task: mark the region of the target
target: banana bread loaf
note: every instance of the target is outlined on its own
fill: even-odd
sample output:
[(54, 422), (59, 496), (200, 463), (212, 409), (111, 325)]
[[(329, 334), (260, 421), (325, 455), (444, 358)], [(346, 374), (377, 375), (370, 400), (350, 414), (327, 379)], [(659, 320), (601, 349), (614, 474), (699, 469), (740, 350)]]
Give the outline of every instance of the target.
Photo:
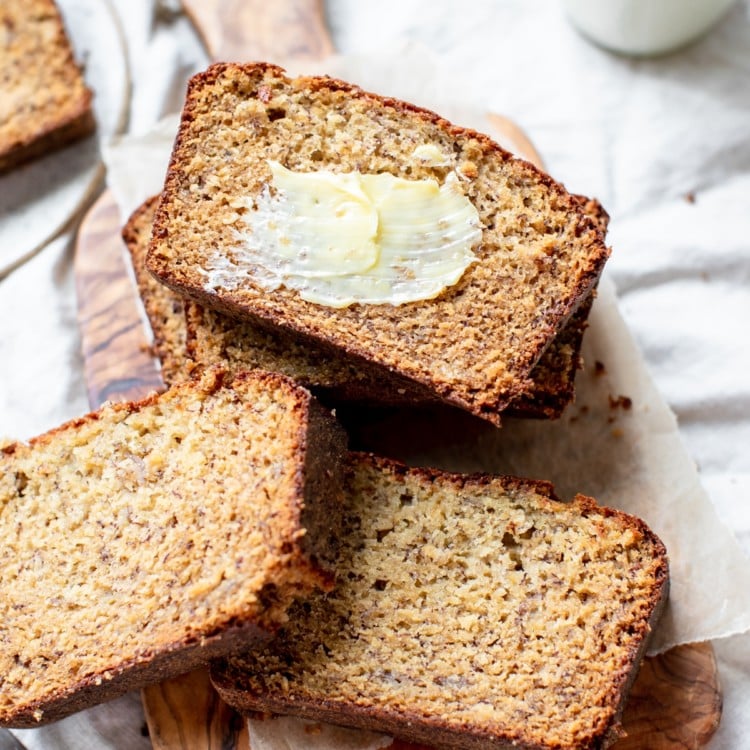
[(191, 670), (211, 658), (269, 634), (283, 622), (291, 599), (331, 584), (331, 539), (339, 532), (341, 431), (309, 394), (281, 376), (264, 372), (229, 374), (214, 368), (196, 380), (138, 402), (113, 404), (25, 443), (10, 444), (0, 451), (0, 725), (35, 726), (144, 685)]
[[(375, 364), (409, 380), (436, 397), (495, 422), (509, 403), (529, 387), (529, 372), (584, 298), (591, 293), (608, 254), (600, 230), (581, 211), (577, 200), (534, 166), (512, 157), (485, 136), (452, 125), (435, 114), (395, 100), (376, 96), (344, 82), (324, 77), (290, 79), (276, 66), (219, 64), (192, 79), (156, 218), (147, 260), (148, 268), (164, 283), (214, 309), (271, 329), (283, 328), (337, 355)], [(297, 205), (275, 184), (276, 179), (303, 181), (311, 175), (326, 185), (371, 177), (399, 188), (444, 189), (475, 217), (455, 228), (446, 215), (423, 236), (415, 227), (417, 219), (397, 217), (409, 243), (429, 242), (422, 254), (441, 253), (459, 233), (462, 241), (474, 236), (467, 268), (434, 297), (397, 304), (354, 303), (340, 308), (314, 302), (268, 277), (277, 255), (265, 265), (266, 237), (292, 255), (286, 260), (306, 279), (317, 279), (323, 254), (274, 233), (281, 206)], [(393, 261), (397, 282), (421, 284), (435, 270)], [(342, 264), (325, 267), (335, 276), (351, 261), (369, 262), (369, 244), (362, 257), (344, 247)], [(355, 285), (372, 281), (365, 270), (346, 277)]]
[(91, 94), (77, 65), (58, 10), (53, 0), (4, 0), (0, 6), (0, 67), (2, 74), (0, 85), (0, 173), (23, 162), (60, 147), (93, 131), (95, 124), (91, 106)]
[(571, 504), (558, 503), (548, 483), (505, 477), (451, 475), (428, 469), (414, 469), (363, 454), (351, 454), (345, 481), (346, 508), (335, 589), (293, 605), (288, 622), (277, 638), (252, 653), (234, 654), (211, 663), (212, 680), (225, 701), (246, 714), (292, 714), (336, 724), (376, 730), (428, 746), (462, 748), (600, 748), (617, 738), (622, 705), (668, 591), (668, 564), (663, 544), (641, 521), (579, 495)]

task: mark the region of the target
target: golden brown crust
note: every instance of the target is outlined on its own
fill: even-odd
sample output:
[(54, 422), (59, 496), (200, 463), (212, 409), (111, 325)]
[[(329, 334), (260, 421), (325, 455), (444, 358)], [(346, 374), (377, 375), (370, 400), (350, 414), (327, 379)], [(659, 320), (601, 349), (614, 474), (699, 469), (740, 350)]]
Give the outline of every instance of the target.
[[(437, 397), (497, 423), (501, 411), (528, 386), (528, 373), (557, 333), (594, 286), (608, 254), (601, 231), (580, 212), (580, 203), (557, 183), (526, 162), (516, 160), (487, 137), (449, 124), (437, 115), (404, 102), (376, 96), (344, 82), (326, 78), (284, 79), (281, 69), (267, 64), (243, 65), (216, 65), (192, 79), (156, 219), (147, 264), (164, 283), (223, 313), (314, 338), (343, 356), (373, 361), (431, 390)], [(213, 198), (203, 167), (224, 152), (220, 169), (231, 172), (217, 189), (226, 200), (242, 179), (249, 194), (259, 189), (268, 176), (249, 156), (255, 148), (267, 158), (269, 143), (275, 147), (274, 158), (287, 156), (291, 168), (304, 168), (306, 155), (285, 151), (289, 138), (273, 140), (278, 129), (285, 119), (312, 117), (299, 102), (313, 110), (313, 105), (340, 111), (351, 120), (366, 114), (402, 125), (398, 137), (440, 138), (447, 149), (449, 142), (464, 166), (477, 161), (481, 170), (481, 186), (476, 179), (468, 186), (486, 229), (479, 262), (470, 267), (460, 282), (434, 300), (398, 306), (353, 305), (342, 310), (321, 309), (285, 289), (265, 294), (250, 281), (239, 290), (207, 289), (200, 267), (207, 261), (202, 248), (231, 246), (231, 219), (224, 220), (219, 197)], [(522, 195), (536, 202), (534, 219), (516, 210), (518, 237), (495, 228), (501, 201), (507, 207)], [(380, 168), (399, 172), (404, 166), (400, 151), (408, 146), (397, 138), (385, 154), (386, 126), (372, 125)], [(259, 114), (242, 126), (221, 128), (218, 114), (224, 105), (230, 122), (235, 102), (252, 102)], [(368, 157), (358, 160), (339, 149), (334, 153), (339, 169), (372, 168)], [(505, 263), (501, 259), (518, 241), (522, 233), (527, 250)], [(283, 102), (290, 111), (279, 119), (263, 119), (264, 106), (276, 112)], [(232, 165), (239, 160), (244, 166), (243, 174), (233, 176)], [(201, 132), (213, 138), (205, 149)], [(461, 342), (451, 332), (462, 330)], [(317, 151), (324, 151), (327, 143), (322, 140)]]
[[(549, 483), (514, 478), (449, 474), (430, 469), (410, 469), (386, 459), (360, 454), (351, 456), (346, 485), (357, 490), (345, 512), (345, 536), (337, 589), (296, 608), (280, 637), (251, 654), (236, 654), (213, 663), (210, 676), (225, 701), (245, 714), (295, 714), (315, 720), (385, 732), (402, 739), (431, 746), (458, 748), (604, 748), (617, 739), (624, 700), (668, 593), (668, 564), (664, 546), (642, 521), (578, 495), (570, 505), (558, 502)], [(378, 514), (368, 509), (377, 502)]]
[(92, 94), (85, 84), (80, 68), (75, 62), (59, 11), (52, 0), (9, 0), (0, 7), (0, 28), (7, 39), (0, 47), (0, 61), (7, 84), (3, 89), (3, 97), (11, 103), (6, 114), (0, 116), (0, 172), (7, 171), (24, 162), (50, 152), (94, 132), (95, 122), (91, 106)]
[(115, 404), (69, 422), (24, 444), (7, 445), (0, 454), (0, 496), (3, 545), (0, 572), (0, 725), (37, 726), (125, 692), (194, 669), (211, 658), (269, 636), (284, 620), (292, 598), (333, 585), (332, 564), (340, 502), (340, 462), (346, 439), (330, 415), (307, 392), (276, 373), (230, 373), (214, 367), (195, 380), (137, 402)]
[(0, 154), (0, 173), (6, 172), (24, 163), (48, 154), (92, 134), (97, 126), (90, 106), (91, 94), (81, 101), (78, 106), (79, 114), (73, 114), (69, 120), (65, 122), (50, 123), (47, 127), (31, 135), (22, 142), (16, 142), (7, 146), (6, 150)]

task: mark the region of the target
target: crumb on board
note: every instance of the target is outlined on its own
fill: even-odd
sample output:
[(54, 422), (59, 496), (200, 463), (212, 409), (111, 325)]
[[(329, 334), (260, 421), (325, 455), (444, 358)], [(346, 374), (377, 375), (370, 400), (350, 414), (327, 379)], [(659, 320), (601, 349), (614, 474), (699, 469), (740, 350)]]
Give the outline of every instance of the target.
[(633, 403), (631, 398), (623, 395), (619, 395), (616, 397), (609, 395), (608, 397), (610, 409), (616, 409), (620, 408), (626, 410), (631, 410)]
[(604, 364), (600, 361), (596, 359), (594, 366), (594, 375), (599, 376), (606, 374), (606, 368)]

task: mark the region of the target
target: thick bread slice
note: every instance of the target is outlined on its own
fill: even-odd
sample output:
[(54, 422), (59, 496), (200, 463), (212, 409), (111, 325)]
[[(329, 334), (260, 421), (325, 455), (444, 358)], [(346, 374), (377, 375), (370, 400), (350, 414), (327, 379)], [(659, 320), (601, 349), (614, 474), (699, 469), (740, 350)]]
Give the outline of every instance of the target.
[(428, 746), (459, 748), (600, 748), (615, 740), (626, 694), (635, 675), (649, 635), (668, 594), (668, 562), (663, 544), (641, 521), (579, 495), (570, 505), (557, 502), (548, 483), (505, 477), (451, 475), (428, 469), (412, 469), (378, 458), (352, 453), (345, 482), (347, 498), (336, 589), (295, 605), (280, 636), (253, 653), (237, 654), (212, 663), (212, 679), (224, 700), (244, 713), (294, 714), (320, 721), (376, 730)]
[[(139, 294), (153, 335), (152, 349), (154, 354), (160, 361), (162, 378), (167, 387), (191, 377), (196, 365), (187, 352), (186, 300), (156, 280), (147, 270), (145, 264), (146, 254), (151, 236), (153, 220), (159, 196), (153, 196), (136, 209), (122, 228), (122, 237), (131, 257), (132, 266)], [(261, 368), (277, 372), (278, 368), (267, 367)], [(232, 369), (257, 369), (252, 366)], [(218, 359), (208, 364), (222, 364)]]
[(208, 659), (268, 635), (284, 621), (292, 598), (331, 584), (331, 546), (340, 507), (340, 472), (336, 468), (343, 449), (343, 436), (329, 415), (306, 392), (278, 374), (228, 374), (215, 368), (201, 378), (136, 403), (113, 404), (25, 443), (7, 445), (0, 456), (0, 725), (33, 727), (139, 687), (192, 669)]
[[(123, 238), (130, 253), (138, 288), (153, 334), (153, 349), (160, 360), (163, 380), (169, 385), (191, 376), (195, 368), (219, 364), (235, 369), (264, 369), (283, 373), (313, 391), (328, 403), (354, 402), (393, 405), (410, 405), (437, 401), (430, 392), (403, 378), (397, 378), (384, 368), (377, 377), (374, 365), (366, 363), (359, 367), (349, 358), (333, 357), (278, 331), (268, 331), (253, 324), (239, 321), (186, 299), (158, 282), (145, 268), (145, 258), (158, 198), (154, 196), (137, 208), (123, 227)], [(592, 300), (591, 294), (579, 307), (565, 327), (548, 348), (530, 374), (531, 382), (527, 390), (511, 402), (506, 412), (515, 416), (557, 418), (574, 396), (575, 375), (580, 366), (580, 349)], [(582, 203), (604, 233), (608, 222), (608, 217), (597, 201), (587, 200)]]
[(92, 132), (95, 126), (91, 105), (92, 96), (77, 65), (58, 10), (53, 0), (4, 0), (0, 7), (0, 68), (3, 72), (0, 87), (0, 173), (25, 161), (47, 153)]
[[(440, 398), (497, 423), (500, 412), (529, 386), (529, 372), (574, 311), (593, 288), (608, 254), (600, 231), (581, 213), (578, 201), (554, 181), (526, 162), (514, 158), (485, 136), (452, 125), (434, 114), (405, 103), (373, 95), (343, 82), (323, 77), (288, 79), (280, 68), (266, 64), (219, 64), (192, 79), (154, 227), (147, 265), (163, 282), (213, 309), (271, 328), (284, 328), (336, 353), (370, 361), (418, 384)], [(457, 282), (434, 299), (398, 305), (356, 304), (338, 310), (309, 302), (284, 287), (270, 292), (258, 284), (251, 268), (238, 268), (237, 289), (209, 284), (207, 271), (216, 261), (231, 263), (244, 223), (242, 201), (259, 195), (272, 179), (268, 159), (296, 171), (388, 173), (410, 179), (433, 178), (442, 184), (452, 172), (478, 212), (483, 229), (481, 243), (474, 251), (478, 258)], [(450, 158), (453, 167), (429, 166), (414, 153), (419, 146), (435, 147)]]

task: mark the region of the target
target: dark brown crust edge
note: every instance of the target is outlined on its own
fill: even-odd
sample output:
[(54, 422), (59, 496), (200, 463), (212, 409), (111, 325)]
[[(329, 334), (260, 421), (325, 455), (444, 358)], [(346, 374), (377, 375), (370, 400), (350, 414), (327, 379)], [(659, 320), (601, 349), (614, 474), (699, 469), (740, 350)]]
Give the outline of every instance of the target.
[(629, 524), (653, 547), (655, 558), (659, 561), (654, 573), (655, 586), (647, 605), (650, 614), (647, 619), (639, 624), (640, 645), (630, 653), (630, 659), (620, 670), (619, 681), (614, 690), (616, 698), (614, 715), (599, 747), (605, 748), (617, 741), (622, 735), (621, 721), (629, 693), (636, 678), (642, 661), (646, 653), (654, 631), (668, 603), (670, 586), (669, 561), (667, 550), (663, 542), (641, 518), (605, 506), (601, 506), (592, 498), (579, 494), (572, 500), (580, 507), (582, 515), (586, 515), (590, 512), (596, 512), (606, 517), (617, 517)]
[(117, 698), (128, 692), (175, 677), (202, 667), (211, 659), (229, 653), (238, 648), (245, 648), (268, 640), (273, 634), (252, 624), (231, 624), (223, 632), (201, 638), (197, 637), (174, 644), (151, 654), (145, 653), (141, 658), (117, 665), (107, 672), (80, 681), (42, 701), (34, 701), (16, 712), (9, 713), (0, 720), (0, 726), (15, 728), (35, 728), (64, 718), (74, 713)]
[[(160, 363), (162, 380), (167, 387), (194, 374), (194, 365), (187, 343), (188, 325), (185, 307), (188, 300), (164, 286), (162, 295), (151, 290), (160, 283), (145, 269), (145, 256), (150, 234), (151, 221), (159, 198), (156, 194), (135, 209), (121, 229), (121, 237), (130, 257), (137, 294), (148, 322), (152, 337), (151, 351)], [(170, 319), (185, 340), (175, 340), (169, 333)]]
[[(340, 501), (341, 474), (338, 468), (343, 451), (344, 433), (331, 416), (309, 393), (289, 379), (279, 374), (261, 371), (230, 373), (220, 368), (213, 368), (202, 375), (203, 390), (209, 393), (252, 379), (282, 388), (295, 400), (294, 408), (301, 414), (297, 441), (303, 457), (297, 472), (297, 502), (293, 510), (291, 540), (295, 547), (289, 564), (307, 572), (311, 580), (322, 588), (330, 588), (333, 581), (331, 562), (332, 533), (337, 531), (337, 507)], [(33, 728), (61, 719), (73, 713), (113, 699), (130, 691), (180, 675), (206, 665), (210, 660), (267, 640), (273, 635), (274, 626), (262, 627), (256, 622), (242, 622), (233, 616), (218, 628), (204, 632), (197, 630), (182, 640), (151, 649), (146, 648), (134, 659), (115, 664), (46, 697), (0, 715), (0, 727)], [(29, 441), (31, 445), (45, 442), (54, 436), (100, 418), (96, 411), (65, 423)], [(117, 403), (110, 406), (117, 411), (131, 412), (159, 401), (161, 394), (153, 393), (140, 401)], [(2, 447), (2, 453), (11, 457), (18, 447), (17, 443)], [(194, 384), (186, 381), (175, 389), (190, 389)], [(325, 536), (320, 532), (323, 527), (330, 531)]]
[[(296, 700), (291, 704), (278, 695), (250, 695), (230, 677), (232, 672), (223, 659), (212, 662), (210, 670), (211, 680), (223, 700), (240, 712), (251, 717), (292, 714), (308, 719), (385, 733), (403, 740), (433, 747), (455, 748), (459, 750), (483, 750), (489, 747), (511, 750), (550, 750), (550, 746), (525, 741), (522, 732), (500, 740), (488, 732), (474, 732), (458, 729), (438, 720), (425, 721), (421, 715), (381, 710), (326, 700), (314, 701)], [(610, 518), (617, 518), (643, 536), (645, 542), (653, 547), (655, 558), (659, 560), (655, 573), (655, 584), (651, 598), (646, 604), (650, 615), (636, 626), (640, 637), (638, 647), (632, 650), (626, 663), (622, 665), (613, 683), (610, 704), (613, 709), (609, 722), (587, 741), (575, 746), (580, 750), (596, 750), (607, 748), (621, 736), (621, 719), (629, 691), (636, 677), (653, 631), (668, 601), (669, 585), (668, 560), (665, 545), (641, 519), (621, 511), (599, 505), (591, 498), (579, 494), (573, 501), (583, 516), (594, 513)], [(365, 460), (401, 476), (413, 471), (429, 481), (439, 478), (462, 487), (473, 485), (483, 487), (499, 480), (507, 486), (532, 489), (548, 498), (552, 506), (559, 503), (551, 483), (506, 476), (495, 476), (481, 473), (464, 475), (423, 468), (409, 469), (399, 462), (367, 454), (350, 454), (350, 460)]]
[[(529, 162), (516, 158), (485, 135), (467, 128), (458, 127), (431, 111), (406, 102), (368, 92), (355, 85), (325, 76), (303, 78), (312, 88), (325, 86), (330, 89), (343, 91), (398, 110), (415, 114), (443, 128), (454, 137), (460, 135), (475, 138), (484, 148), (497, 154), (504, 161), (513, 161), (519, 164), (567, 204), (571, 213), (577, 215), (576, 235), (585, 239), (585, 243), (599, 249), (581, 275), (579, 282), (556, 307), (556, 325), (542, 326), (534, 338), (536, 345), (530, 349), (521, 367), (531, 370), (559, 328), (565, 324), (581, 303), (595, 288), (609, 254), (602, 232), (595, 221), (581, 212), (581, 201), (548, 175)], [(217, 63), (192, 78), (189, 83), (180, 126), (170, 159), (160, 203), (154, 221), (153, 238), (147, 254), (147, 267), (161, 282), (207, 306), (234, 317), (241, 317), (263, 327), (274, 326), (298, 335), (304, 333), (296, 328), (293, 321), (281, 321), (274, 317), (266, 320), (251, 312), (230, 293), (223, 300), (199, 287), (174, 282), (159, 260), (156, 242), (167, 235), (168, 213), (165, 198), (178, 183), (178, 159), (186, 137), (187, 128), (193, 117), (193, 92), (214, 82), (227, 69), (255, 70), (286, 77), (286, 70), (269, 63), (260, 62), (250, 64)], [(469, 411), (497, 425), (500, 421), (500, 413), (511, 401), (522, 393), (527, 383), (520, 383), (490, 404), (477, 404), (458, 394), (450, 387), (415, 374), (406, 376), (418, 385), (429, 389), (444, 401)], [(370, 361), (369, 353), (357, 345), (345, 346), (319, 331), (306, 333), (340, 356), (352, 356)]]
[[(295, 384), (306, 396), (305, 429), (300, 430), (300, 441), (304, 458), (302, 474), (299, 479), (304, 501), (299, 511), (298, 526), (305, 531), (300, 543), (301, 553), (313, 568), (322, 572), (324, 576), (319, 585), (324, 588), (331, 589), (335, 580), (335, 565), (337, 554), (337, 544), (341, 531), (341, 509), (343, 501), (343, 468), (347, 445), (347, 434), (333, 417), (331, 412), (321, 405), (311, 394)], [(289, 383), (295, 382), (283, 376)]]
[(141, 243), (140, 232), (140, 226), (141, 222), (148, 221), (147, 216), (154, 208), (158, 204), (160, 196), (157, 194), (148, 198), (135, 209), (130, 215), (128, 219), (122, 227), (121, 232), (122, 237), (132, 254), (132, 249)]

